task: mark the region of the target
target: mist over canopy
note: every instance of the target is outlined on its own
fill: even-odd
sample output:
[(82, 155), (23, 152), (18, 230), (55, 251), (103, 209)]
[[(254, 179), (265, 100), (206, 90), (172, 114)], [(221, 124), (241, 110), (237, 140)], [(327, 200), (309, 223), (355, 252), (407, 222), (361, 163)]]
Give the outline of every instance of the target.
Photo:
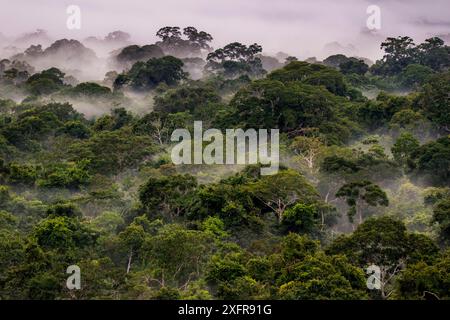
[[(0, 300), (68, 300), (79, 299), (132, 300), (407, 300), (450, 299), (450, 62), (449, 1), (314, 1), (275, 0), (99, 1), (0, 1), (0, 220)], [(374, 20), (377, 31), (369, 31), (367, 8), (381, 9), (381, 24)], [(81, 11), (81, 23), (70, 24), (71, 8)]]
[[(418, 42), (434, 35), (440, 35), (448, 41), (450, 30), (450, 2), (443, 0), (421, 1), (387, 0), (346, 0), (342, 1), (322, 0), (315, 1), (293, 0), (249, 0), (245, 1), (231, 0), (187, 0), (147, 1), (131, 0), (126, 2), (114, 0), (74, 0), (52, 1), (48, 0), (34, 1), (19, 0), (11, 1), (2, 0), (0, 15), (0, 41), (3, 42), (39, 28), (46, 30), (53, 40), (65, 37), (80, 40), (90, 36), (102, 37), (114, 30), (123, 30), (131, 34), (133, 43), (151, 43), (156, 40), (155, 33), (161, 27), (167, 25), (193, 25), (212, 34), (214, 38), (213, 47), (217, 48), (234, 41), (245, 43), (258, 43), (262, 45), (265, 52), (273, 54), (282, 51), (304, 59), (315, 55), (320, 59), (338, 51), (350, 55), (363, 56), (373, 59), (381, 57), (379, 47), (380, 41), (390, 36), (408, 35)], [(365, 11), (369, 5), (378, 5), (381, 10), (381, 29), (374, 32), (367, 29), (366, 22), (368, 15)], [(81, 30), (69, 30), (66, 26), (67, 15), (66, 10), (69, 5), (78, 5), (81, 10)]]

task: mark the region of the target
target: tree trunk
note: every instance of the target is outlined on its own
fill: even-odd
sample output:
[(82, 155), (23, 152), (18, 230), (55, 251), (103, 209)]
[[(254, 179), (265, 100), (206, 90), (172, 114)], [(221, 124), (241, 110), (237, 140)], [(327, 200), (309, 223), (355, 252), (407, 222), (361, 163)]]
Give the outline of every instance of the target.
[(358, 225), (362, 224), (363, 220), (362, 213), (362, 208), (356, 204), (356, 209), (359, 220), (359, 224)]
[(131, 250), (129, 256), (128, 262), (127, 269), (126, 273), (128, 274), (130, 270), (131, 266), (133, 252), (132, 248)]

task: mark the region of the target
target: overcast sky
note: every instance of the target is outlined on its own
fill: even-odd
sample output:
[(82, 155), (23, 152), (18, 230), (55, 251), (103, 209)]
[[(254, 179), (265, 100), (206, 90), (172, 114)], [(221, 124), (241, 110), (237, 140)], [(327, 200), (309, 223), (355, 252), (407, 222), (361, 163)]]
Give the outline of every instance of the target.
[[(433, 34), (450, 34), (450, 0), (338, 0), (316, 0), (312, 1), (294, 0), (124, 0), (0, 0), (0, 32), (6, 36), (11, 37), (40, 28), (47, 30), (52, 38), (59, 38), (63, 37), (81, 39), (91, 35), (102, 37), (111, 31), (119, 29), (130, 33), (134, 41), (141, 43), (150, 43), (155, 41), (154, 35), (160, 26), (175, 25), (182, 27), (191, 25), (211, 33), (214, 38), (213, 46), (217, 47), (233, 41), (239, 41), (247, 44), (256, 42), (262, 45), (265, 52), (273, 53), (284, 51), (302, 58), (315, 55), (320, 57), (324, 55), (324, 45), (337, 40), (343, 47), (353, 51), (355, 55), (374, 57), (381, 40), (387, 36), (408, 35), (412, 37), (418, 42)], [(366, 10), (369, 5), (378, 5), (381, 10), (381, 29), (376, 34), (368, 32), (366, 25), (367, 15)], [(67, 15), (66, 8), (70, 5), (78, 5), (81, 10), (81, 30), (68, 30), (66, 26)], [(355, 49), (350, 49), (349, 44), (353, 45)]]

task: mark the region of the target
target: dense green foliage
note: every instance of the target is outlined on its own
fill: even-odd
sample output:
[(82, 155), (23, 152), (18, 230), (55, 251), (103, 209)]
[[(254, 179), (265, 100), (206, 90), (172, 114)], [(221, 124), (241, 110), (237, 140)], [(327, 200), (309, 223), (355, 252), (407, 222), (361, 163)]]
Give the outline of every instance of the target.
[[(55, 67), (35, 73), (25, 62), (2, 62), (0, 73), (0, 281), (0, 299), (450, 299), (450, 237), (450, 72), (450, 50), (439, 38), (432, 38), (417, 46), (408, 37), (388, 38), (382, 45), (386, 55), (370, 67), (364, 59), (334, 55), (314, 65), (291, 57), (270, 73), (263, 69), (260, 45), (234, 42), (214, 51), (209, 45), (213, 36), (193, 28), (166, 27), (158, 30), (159, 43), (143, 46), (129, 45), (114, 53), (113, 60), (125, 69), (110, 71), (104, 81), (69, 82), (64, 70)], [(170, 158), (172, 132), (179, 127), (192, 131), (194, 121), (202, 120), (204, 128), (280, 129), (280, 171), (270, 176), (260, 175), (260, 166), (174, 165)], [(66, 267), (76, 264), (81, 268), (82, 290), (66, 289)], [(375, 263), (381, 270), (381, 290), (368, 290), (366, 268)], [(41, 48), (33, 47), (24, 56), (43, 55)], [(194, 81), (189, 74), (200, 67), (202, 76)], [(367, 89), (376, 89), (376, 97), (365, 96)], [(64, 41), (52, 46), (48, 54), (64, 45)], [(396, 88), (409, 91), (403, 95), (392, 93)]]

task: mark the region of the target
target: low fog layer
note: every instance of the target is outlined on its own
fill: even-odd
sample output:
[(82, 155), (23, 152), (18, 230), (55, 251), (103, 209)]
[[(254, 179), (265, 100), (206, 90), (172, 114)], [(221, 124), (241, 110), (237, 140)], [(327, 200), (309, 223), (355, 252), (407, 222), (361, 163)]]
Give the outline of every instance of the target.
[[(82, 40), (90, 36), (103, 37), (112, 30), (123, 30), (131, 34), (131, 42), (146, 44), (156, 41), (155, 32), (161, 27), (167, 25), (193, 25), (212, 34), (214, 38), (212, 46), (216, 48), (233, 41), (262, 44), (265, 52), (274, 54), (281, 50), (302, 59), (313, 56), (322, 59), (330, 54), (339, 52), (349, 55), (363, 56), (373, 59), (380, 58), (379, 43), (388, 36), (408, 35), (418, 42), (432, 35), (440, 35), (448, 41), (450, 30), (450, 2), (446, 0), (421, 1), (417, 0), (408, 1), (404, 0), (383, 1), (346, 0), (342, 1), (322, 0), (313, 1), (293, 0), (248, 0), (244, 1), (232, 0), (168, 0), (159, 2), (131, 0), (127, 1), (108, 0), (32, 1), (21, 0), (11, 1), (2, 0), (0, 15), (0, 40), (2, 47), (19, 44), (14, 42), (21, 35), (39, 28), (47, 30), (50, 38), (42, 41), (65, 38)], [(367, 29), (366, 22), (368, 15), (365, 11), (369, 5), (378, 5), (381, 10), (381, 29), (375, 32)], [(81, 30), (69, 30), (66, 26), (67, 15), (66, 10), (69, 5), (78, 5), (81, 10)], [(110, 48), (103, 48), (103, 54)]]

